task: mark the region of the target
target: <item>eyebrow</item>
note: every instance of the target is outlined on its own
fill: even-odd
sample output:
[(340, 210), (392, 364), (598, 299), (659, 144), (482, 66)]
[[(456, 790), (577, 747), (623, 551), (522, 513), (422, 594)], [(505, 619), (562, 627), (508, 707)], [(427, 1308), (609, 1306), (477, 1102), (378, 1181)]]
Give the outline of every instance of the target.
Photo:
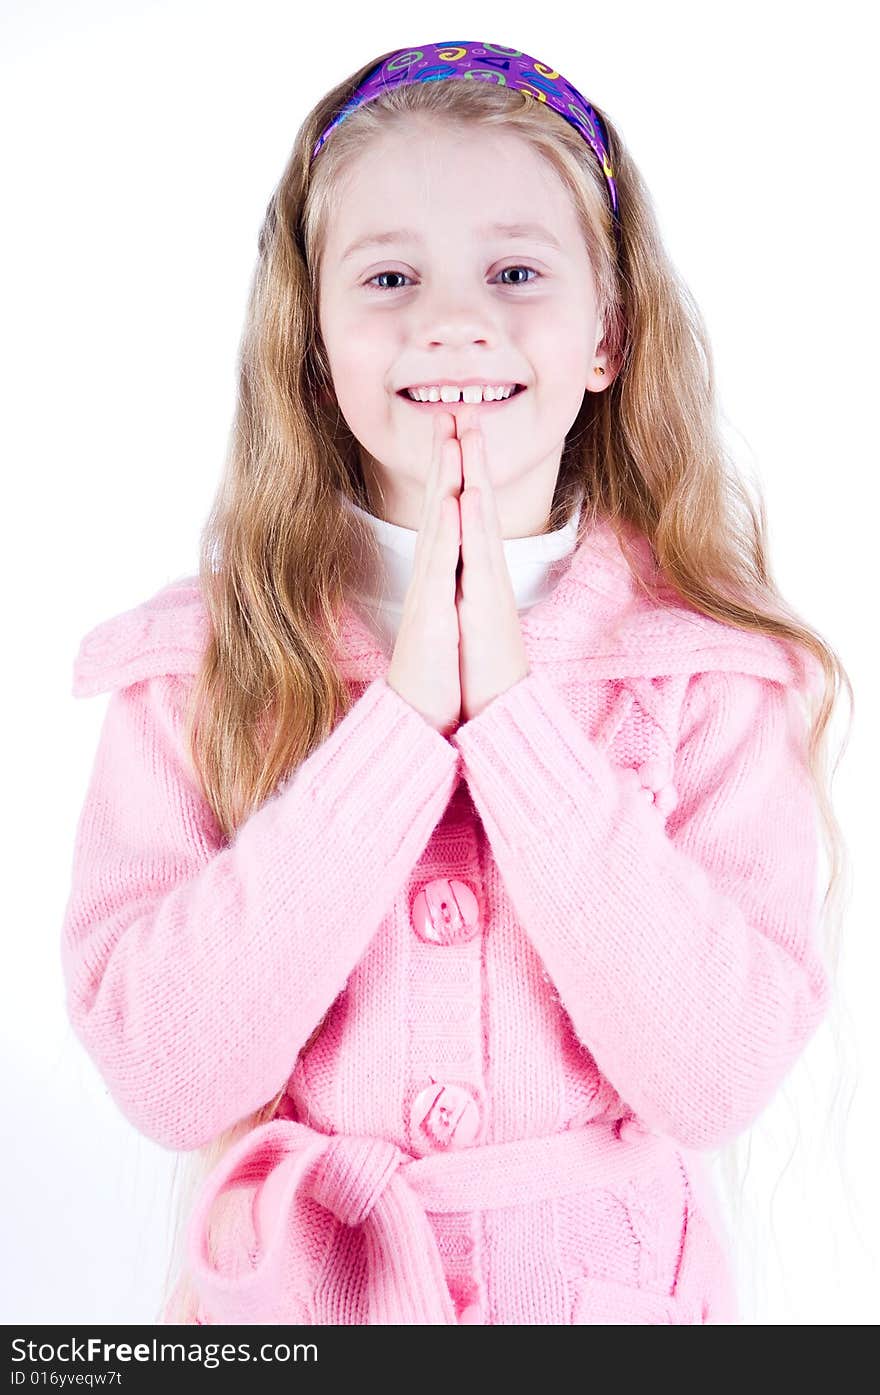
[[(544, 242), (558, 250), (562, 250), (560, 242), (549, 229), (538, 223), (506, 223), (497, 222), (478, 228), (478, 234), (486, 241), (499, 234), (508, 238), (531, 239)], [(425, 240), (418, 232), (408, 229), (397, 229), (384, 232), (375, 232), (367, 234), (351, 243), (342, 256), (341, 261), (346, 261), (355, 253), (369, 246), (383, 246), (396, 242), (423, 245)]]

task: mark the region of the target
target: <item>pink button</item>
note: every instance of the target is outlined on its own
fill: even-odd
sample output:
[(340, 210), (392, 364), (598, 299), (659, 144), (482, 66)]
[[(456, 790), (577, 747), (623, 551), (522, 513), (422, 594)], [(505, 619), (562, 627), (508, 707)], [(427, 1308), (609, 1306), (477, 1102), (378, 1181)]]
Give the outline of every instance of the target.
[(479, 1132), (480, 1113), (477, 1103), (468, 1090), (457, 1085), (434, 1082), (421, 1090), (414, 1099), (411, 1109), (411, 1129), (413, 1146), (423, 1151), (438, 1147), (458, 1148), (471, 1145)]
[(482, 1324), (484, 1321), (484, 1312), (482, 1306), (479, 1302), (474, 1302), (463, 1308), (459, 1316), (459, 1324)]
[(440, 945), (453, 945), (467, 942), (473, 938), (477, 931), (479, 920), (478, 902), (472, 890), (462, 881), (439, 878), (428, 883), (415, 899), (412, 910), (412, 919), (416, 931), (422, 939)]

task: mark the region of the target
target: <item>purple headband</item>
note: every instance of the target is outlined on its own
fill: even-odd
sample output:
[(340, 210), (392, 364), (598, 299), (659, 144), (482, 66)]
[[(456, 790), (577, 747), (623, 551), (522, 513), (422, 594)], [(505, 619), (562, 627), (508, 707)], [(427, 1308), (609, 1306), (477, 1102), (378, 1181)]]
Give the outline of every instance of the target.
[(357, 107), (400, 85), (460, 78), (492, 82), (527, 92), (537, 100), (544, 102), (572, 125), (592, 149), (605, 177), (616, 237), (620, 239), (618, 197), (609, 154), (607, 136), (599, 115), (578, 90), (558, 72), (544, 63), (517, 50), (483, 42), (456, 41), (398, 50), (368, 74), (337, 115), (324, 130), (315, 145), (311, 156), (313, 160), (334, 128)]

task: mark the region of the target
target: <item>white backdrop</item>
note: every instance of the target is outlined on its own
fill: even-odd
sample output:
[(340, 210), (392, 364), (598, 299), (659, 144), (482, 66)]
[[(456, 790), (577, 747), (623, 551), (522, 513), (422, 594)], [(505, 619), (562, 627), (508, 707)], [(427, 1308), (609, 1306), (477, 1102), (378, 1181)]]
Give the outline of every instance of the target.
[(76, 702), (70, 695), (72, 662), (83, 633), (197, 567), (197, 538), (219, 475), (236, 396), (235, 358), (260, 222), (301, 120), (318, 97), (373, 53), (454, 33), (516, 46), (556, 64), (617, 123), (652, 191), (665, 240), (710, 327), (726, 429), (742, 469), (758, 479), (767, 497), (773, 572), (786, 595), (838, 650), (855, 684), (858, 712), (834, 794), (853, 865), (840, 983), (847, 1027), (844, 1093), (852, 1096), (844, 1138), (824, 1151), (827, 1082), (838, 1065), (824, 1027), (791, 1078), (801, 1138), (784, 1187), (773, 1195), (785, 1159), (790, 1105), (773, 1102), (748, 1173), (764, 1259), (754, 1321), (761, 1323), (874, 1323), (879, 1319), (877, 1170), (878, 920), (870, 879), (856, 871), (876, 865), (878, 762), (875, 730), (863, 718), (876, 710), (877, 329), (876, 139), (868, 7), (855, 0), (833, 6), (620, 1), (601, 10), (516, 3), (449, 4), (431, 21), (401, 2), (317, 9), (266, 0), (232, 4), (211, 0), (4, 0), (0, 14), (0, 100), (4, 133), (2, 251), (6, 637), (6, 950), (0, 1019), (5, 1116), (3, 1322), (152, 1322), (167, 1261), (167, 1196), (174, 1156), (138, 1134), (120, 1114), (67, 1022), (58, 948), (76, 827), (107, 698)]

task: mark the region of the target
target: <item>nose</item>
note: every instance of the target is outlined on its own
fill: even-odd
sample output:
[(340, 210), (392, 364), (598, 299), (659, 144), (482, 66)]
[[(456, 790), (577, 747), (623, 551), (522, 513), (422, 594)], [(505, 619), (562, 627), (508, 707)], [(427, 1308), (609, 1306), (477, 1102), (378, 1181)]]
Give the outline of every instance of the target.
[[(418, 312), (423, 342), (427, 344), (445, 346), (454, 351), (472, 344), (491, 345), (497, 333), (495, 313), (487, 296), (480, 294), (479, 288), (463, 280), (460, 273), (437, 278), (419, 295)], [(468, 371), (462, 366), (462, 373)]]

